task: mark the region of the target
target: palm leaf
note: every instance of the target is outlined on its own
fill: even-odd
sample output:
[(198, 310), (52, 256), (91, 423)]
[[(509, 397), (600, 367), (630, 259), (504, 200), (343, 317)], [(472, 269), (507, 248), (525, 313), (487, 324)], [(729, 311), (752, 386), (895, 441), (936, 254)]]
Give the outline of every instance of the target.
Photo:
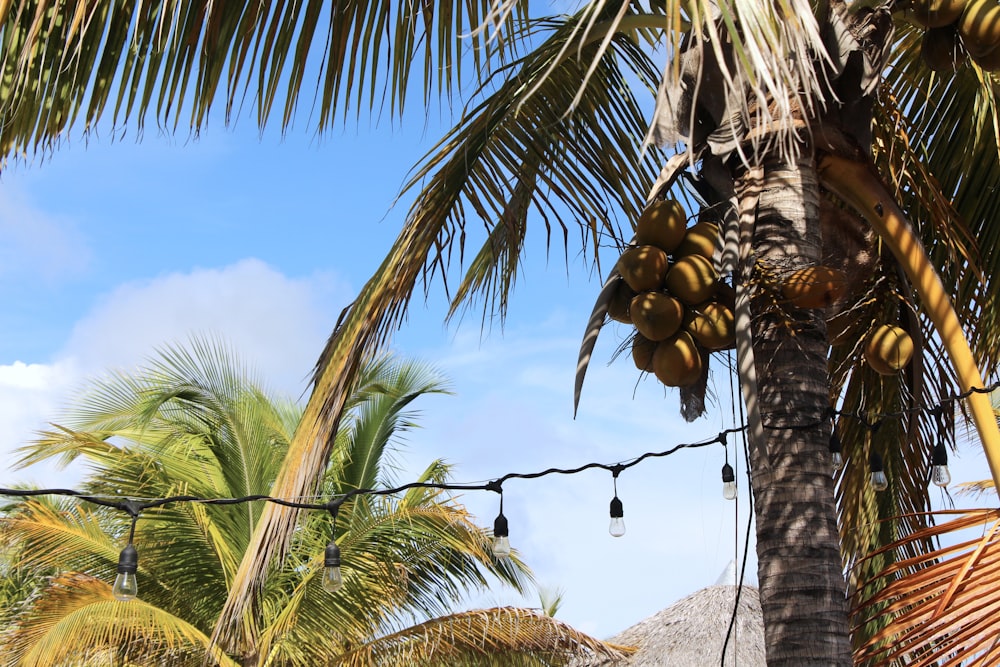
[(190, 665), (207, 652), (218, 664), (235, 667), (239, 665), (217, 649), (209, 649), (209, 638), (185, 621), (139, 599), (124, 604), (113, 599), (110, 586), (106, 581), (77, 573), (57, 576), (29, 612), (10, 633), (6, 657), (22, 664), (68, 664), (69, 660), (82, 662), (115, 656), (117, 660), (169, 658), (178, 663), (186, 657)]
[[(558, 215), (550, 203), (559, 200), (569, 205), (569, 214), (583, 220), (604, 214), (605, 204), (600, 184), (618, 194), (619, 204), (634, 211), (634, 192), (646, 192), (644, 171), (638, 169), (639, 136), (644, 128), (641, 111), (631, 95), (611, 96), (604, 91), (616, 88), (624, 75), (618, 64), (620, 60), (649, 82), (656, 78), (647, 58), (628, 37), (615, 38), (615, 49), (602, 57), (602, 68), (591, 78), (593, 108), (568, 118), (561, 113), (570, 106), (593, 45), (583, 45), (577, 59), (563, 61), (558, 77), (554, 75), (521, 106), (526, 82), (536, 81), (558, 55), (574, 18), (549, 26), (553, 33), (543, 48), (503, 70), (507, 79), (491, 97), (473, 110), (467, 121), (442, 141), (436, 156), (429, 158), (410, 183), (414, 187), (432, 173), (394, 246), (335, 330), (317, 365), (314, 390), (288, 454), (289, 464), (280, 473), (271, 492), (274, 496), (297, 497), (313, 493), (331, 452), (336, 425), (363, 360), (384, 341), (389, 331), (399, 324), (421, 273), (425, 280), (446, 269), (450, 240), (464, 228), (465, 205), (487, 222), (500, 213), (506, 190), (499, 179), (506, 175), (517, 176), (519, 165), (531, 162), (526, 156), (544, 154), (549, 175), (539, 178), (535, 204), (545, 214)], [(220, 620), (216, 638), (241, 636), (243, 622), (254, 613), (255, 578), (268, 569), (272, 558), (285, 553), (297, 512), (284, 508), (269, 506), (234, 583), (234, 591)], [(550, 134), (538, 135), (538, 127), (550, 127)]]
[(438, 618), (374, 640), (353, 649), (340, 658), (340, 664), (350, 667), (405, 664), (412, 665), (533, 665), (566, 664), (572, 656), (595, 660), (621, 660), (636, 649), (629, 647), (616, 646), (595, 640), (550, 617), (532, 610), (504, 607), (464, 612)]
[[(496, 19), (491, 1), (420, 3), (371, 2), (332, 6), (319, 1), (266, 3), (243, 0), (228, 2), (160, 0), (81, 4), (41, 0), (14, 0), (0, 5), (0, 156), (48, 150), (78, 122), (89, 132), (106, 116), (117, 129), (132, 123), (140, 135), (151, 111), (158, 125), (176, 130), (185, 116), (192, 132), (204, 126), (214, 105), (221, 102), (227, 122), (235, 118), (246, 97), (251, 97), (258, 126), (262, 128), (277, 111), (282, 129), (291, 125), (305, 92), (312, 90), (313, 121), (321, 132), (352, 108), (375, 108), (384, 94), (393, 112), (401, 112), (417, 66), (426, 102), (432, 94), (450, 95), (470, 69), (477, 73), (486, 62), (517, 48), (517, 36), (495, 41), (490, 31), (473, 31), (489, 18)], [(511, 11), (493, 28), (506, 30), (527, 12), (526, 1), (509, 2)]]
[[(864, 588), (878, 592), (856, 598), (855, 624), (878, 622), (884, 628), (856, 650), (855, 659), (861, 664), (876, 666), (904, 662), (909, 665), (930, 665), (956, 661), (968, 666), (993, 665), (1000, 659), (1000, 645), (996, 618), (1000, 607), (1000, 509), (960, 510), (936, 512), (934, 516), (952, 519), (938, 525), (917, 531), (886, 547), (895, 550), (908, 541), (918, 549), (929, 540), (942, 540), (950, 545), (921, 553), (884, 569)], [(979, 537), (967, 538), (970, 533)]]

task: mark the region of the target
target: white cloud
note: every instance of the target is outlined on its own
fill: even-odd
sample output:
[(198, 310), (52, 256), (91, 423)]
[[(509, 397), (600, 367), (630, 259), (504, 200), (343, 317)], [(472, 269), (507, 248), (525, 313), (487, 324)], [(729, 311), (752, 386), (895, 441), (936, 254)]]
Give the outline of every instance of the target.
[[(291, 279), (260, 261), (250, 259), (219, 269), (200, 269), (124, 284), (103, 297), (76, 325), (66, 345), (51, 364), (16, 362), (0, 367), (0, 421), (5, 427), (0, 435), (0, 453), (9, 464), (12, 450), (28, 441), (50, 421), (57, 420), (71, 396), (89, 378), (111, 368), (132, 369), (155, 354), (155, 348), (170, 344), (183, 344), (191, 334), (216, 335), (231, 344), (249, 367), (255, 369), (265, 385), (296, 398), (305, 390), (307, 376), (346, 299), (347, 291), (331, 274)], [(57, 471), (55, 467), (42, 465), (16, 472), (5, 470), (3, 482), (31, 480), (46, 486), (70, 484), (79, 475)]]
[(15, 274), (24, 272), (51, 282), (83, 272), (90, 265), (92, 254), (74, 224), (67, 219), (45, 213), (24, 197), (15, 187), (0, 188), (0, 273)]
[(306, 379), (349, 293), (332, 275), (316, 275), (305, 278), (290, 278), (257, 259), (247, 259), (220, 269), (200, 269), (124, 284), (103, 297), (89, 313), (76, 324), (61, 356), (73, 359), (84, 372), (93, 373), (109, 367), (131, 368), (153, 355), (157, 348), (185, 342), (191, 335), (220, 335), (237, 349), (245, 363), (256, 369), (266, 384), (297, 397), (306, 387)]

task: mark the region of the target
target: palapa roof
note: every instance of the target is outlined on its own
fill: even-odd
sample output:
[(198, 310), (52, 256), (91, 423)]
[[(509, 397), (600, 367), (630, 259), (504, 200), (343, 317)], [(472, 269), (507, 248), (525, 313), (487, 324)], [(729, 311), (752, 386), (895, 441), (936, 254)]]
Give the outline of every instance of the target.
[(765, 667), (763, 621), (758, 591), (755, 587), (743, 586), (742, 591), (736, 585), (718, 584), (700, 590), (607, 640), (611, 644), (639, 647), (636, 652), (623, 660), (579, 659), (571, 663), (571, 667), (715, 667), (721, 664), (722, 652), (737, 596), (740, 591), (736, 620), (726, 648), (725, 667)]

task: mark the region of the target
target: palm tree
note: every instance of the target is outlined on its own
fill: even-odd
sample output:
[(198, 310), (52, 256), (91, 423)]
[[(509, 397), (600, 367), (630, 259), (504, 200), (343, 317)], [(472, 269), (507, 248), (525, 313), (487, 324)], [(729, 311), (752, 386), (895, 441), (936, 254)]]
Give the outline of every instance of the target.
[[(37, 575), (20, 582), (20, 604), (6, 611), (10, 622), (2, 638), (3, 665), (107, 664), (246, 665), (395, 664), (474, 659), (486, 662), (507, 654), (525, 664), (557, 664), (575, 650), (609, 652), (610, 648), (534, 611), (506, 608), (449, 613), (464, 592), (485, 587), (492, 578), (521, 589), (530, 579), (522, 562), (492, 557), (489, 538), (462, 506), (438, 489), (417, 487), (395, 498), (357, 494), (337, 512), (336, 540), (342, 550), (343, 588), (333, 596), (321, 587), (325, 550), (333, 529), (328, 512), (306, 514), (297, 525), (284, 567), (273, 567), (261, 582), (259, 614), (249, 619), (252, 650), (228, 654), (210, 640), (220, 612), (262, 512), (261, 503), (230, 505), (175, 503), (148, 510), (136, 524), (135, 544), (139, 553), (139, 598), (126, 603), (113, 600), (111, 585), (118, 553), (132, 521), (126, 513), (68, 498), (36, 497), (8, 509), (1, 526), (20, 563), (31, 565)], [(186, 494), (211, 499), (266, 495), (283, 461), (301, 411), (294, 403), (271, 399), (223, 346), (196, 340), (189, 350), (169, 348), (145, 370), (100, 381), (82, 396), (65, 423), (23, 449), (22, 464), (55, 457), (85, 459), (91, 467), (82, 491), (94, 497), (162, 498)], [(448, 391), (442, 379), (427, 366), (377, 357), (362, 368), (319, 489), (328, 498), (356, 489), (393, 488), (391, 457), (398, 435), (414, 426), (411, 403), (420, 396)], [(420, 480), (439, 483), (448, 478), (449, 466), (434, 460)], [(412, 619), (427, 619), (411, 628)]]
[[(421, 3), (287, 4), (175, 2), (78, 5), (23, 0), (2, 5), (2, 153), (11, 156), (53, 149), (73, 126), (95, 127), (102, 117), (140, 129), (151, 111), (160, 125), (176, 129), (185, 114), (193, 133), (203, 126), (214, 103), (223, 104), (227, 121), (249, 92), (261, 127), (277, 112), (283, 129), (295, 118), (303, 90), (315, 90), (317, 127), (326, 130), (353, 106), (380, 108), (379, 90), (395, 113), (403, 108), (415, 72), (424, 86), (421, 104), (438, 92), (447, 100), (471, 76), (479, 87), (451, 130), (417, 168), (406, 187), (417, 195), (398, 240), (342, 319), (318, 361), (313, 393), (272, 493), (305, 496), (318, 490), (353, 381), (364, 359), (402, 320), (415, 286), (449, 270), (450, 257), (472, 257), (453, 296), (452, 313), (477, 295), (503, 316), (531, 219), (568, 241), (575, 220), (585, 250), (597, 265), (606, 246), (620, 252), (630, 237), (613, 220), (635, 220), (645, 201), (673, 192), (716, 218), (728, 243), (719, 263), (739, 289), (739, 369), (748, 407), (762, 597), (770, 665), (850, 663), (845, 588), (867, 581), (867, 569), (905, 557), (912, 545), (861, 560), (900, 531), (922, 527), (929, 445), (951, 423), (917, 410), (907, 419), (872, 423), (880, 414), (904, 411), (983, 384), (975, 365), (993, 369), (999, 348), (995, 279), (1000, 263), (993, 213), (1000, 202), (995, 77), (974, 61), (960, 68), (929, 67), (921, 54), (920, 0), (879, 5), (828, 0), (611, 2), (592, 0), (571, 15), (535, 16), (527, 0)], [(215, 639), (233, 647), (247, 642), (245, 615), (258, 613), (262, 577), (292, 549), (296, 511), (268, 506), (236, 573)], [(835, 311), (775, 307), (775, 285), (797, 267), (829, 263), (848, 271), (853, 292)], [(880, 377), (862, 364), (863, 341), (875, 323), (901, 321), (922, 343), (918, 362), (898, 377)], [(1000, 445), (980, 394), (968, 400), (998, 478)], [(827, 467), (830, 406), (840, 404), (836, 426), (849, 466), (833, 481)], [(867, 461), (880, 453), (892, 480), (889, 494), (867, 490)], [(477, 251), (464, 249), (470, 219), (484, 220), (489, 232)], [(658, 90), (652, 132), (644, 109)], [(897, 515), (910, 517), (887, 525), (873, 519)], [(307, 66), (319, 60), (314, 88)], [(839, 333), (830, 347), (827, 320)], [(974, 358), (960, 330), (976, 342)]]

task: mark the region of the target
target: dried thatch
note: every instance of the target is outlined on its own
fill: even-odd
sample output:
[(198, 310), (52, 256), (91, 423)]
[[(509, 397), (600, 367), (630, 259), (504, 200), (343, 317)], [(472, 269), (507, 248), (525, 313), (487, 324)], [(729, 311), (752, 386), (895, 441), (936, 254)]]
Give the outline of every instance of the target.
[[(632, 667), (713, 667), (721, 664), (722, 650), (739, 589), (732, 585), (715, 585), (703, 589), (681, 600), (660, 612), (640, 622), (608, 640), (612, 644), (639, 647), (630, 657), (620, 660), (579, 660), (571, 663), (572, 667), (597, 667), (601, 666)], [(757, 588), (744, 586), (740, 595), (736, 621), (726, 649), (725, 667), (765, 667), (762, 614)]]

